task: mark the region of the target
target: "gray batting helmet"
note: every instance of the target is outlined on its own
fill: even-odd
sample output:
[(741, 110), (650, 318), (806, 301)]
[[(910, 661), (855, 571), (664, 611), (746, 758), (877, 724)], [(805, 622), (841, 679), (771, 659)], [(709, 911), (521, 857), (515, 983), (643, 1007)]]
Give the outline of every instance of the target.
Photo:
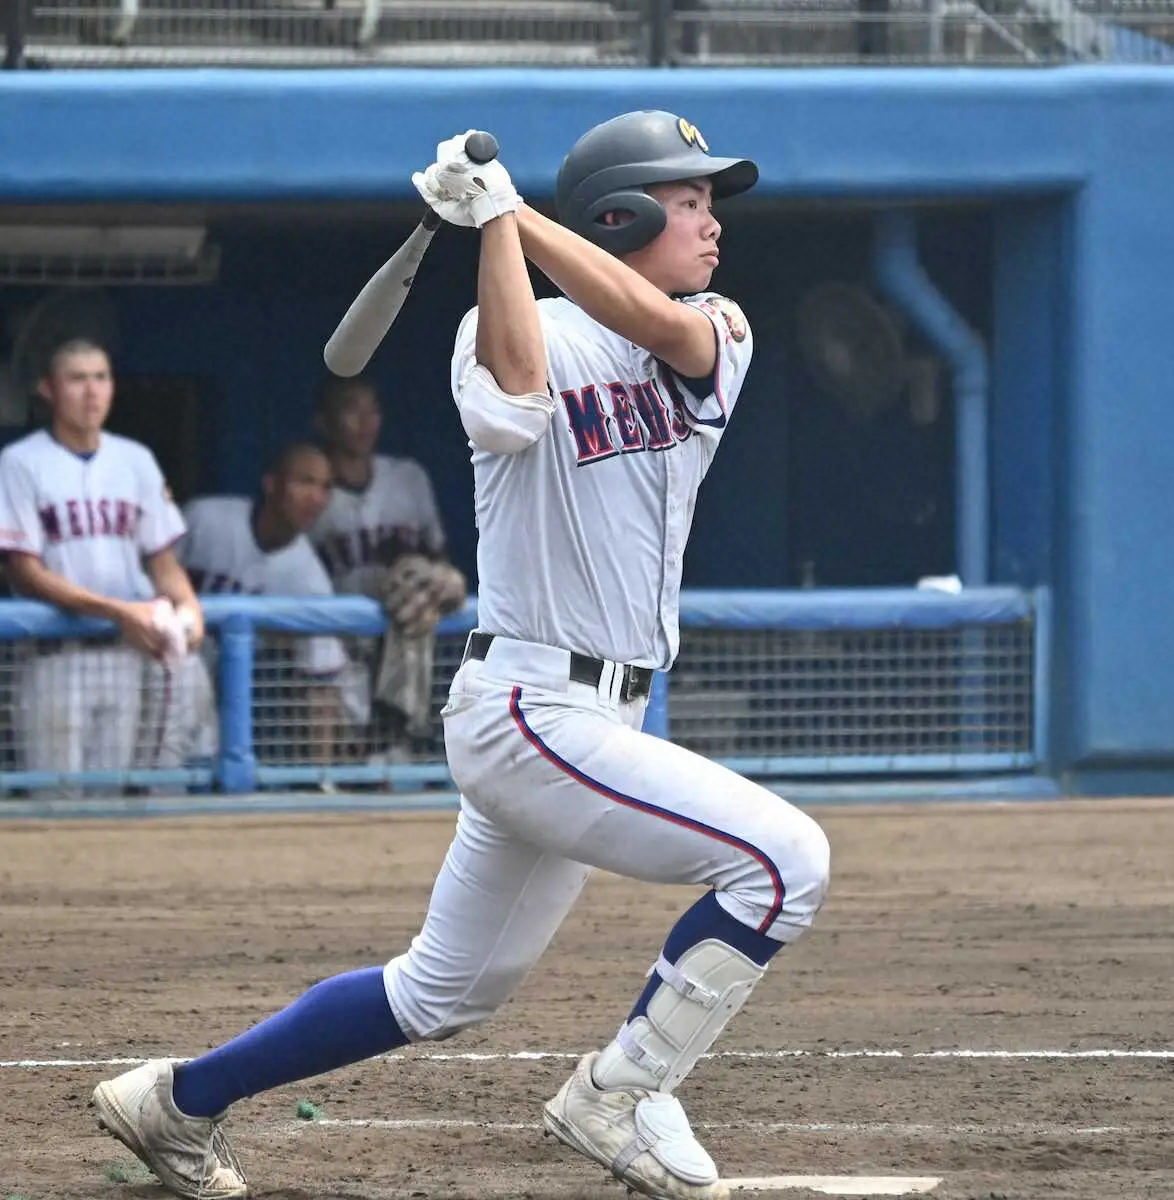
[[(684, 118), (662, 110), (629, 112), (595, 126), (576, 142), (560, 167), (556, 188), (556, 209), (561, 223), (614, 255), (625, 255), (650, 243), (665, 227), (666, 215), (660, 203), (644, 191), (645, 185), (704, 177), (711, 180), (715, 200), (747, 191), (758, 179), (758, 168), (751, 160), (713, 157), (700, 130)], [(622, 224), (603, 224), (604, 214), (619, 210), (630, 212), (634, 218)]]

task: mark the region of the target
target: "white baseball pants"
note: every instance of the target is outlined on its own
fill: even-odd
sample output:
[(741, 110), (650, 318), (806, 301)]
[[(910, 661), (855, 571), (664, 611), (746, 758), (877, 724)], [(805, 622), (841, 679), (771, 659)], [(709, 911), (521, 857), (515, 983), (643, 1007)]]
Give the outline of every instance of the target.
[(692, 752), (640, 731), (645, 703), (619, 700), (620, 670), (610, 663), (597, 687), (568, 680), (569, 654), (562, 650), (497, 637), (483, 661), (467, 660), (456, 674), (443, 715), (448, 762), (463, 796), (455, 836), (436, 881), (424, 925), (408, 950), (385, 967), (385, 982), (393, 1012), (408, 1037), (438, 1039), (487, 1017), (509, 997), (544, 951), (584, 886), (592, 867), (644, 881), (714, 887), (724, 910), (744, 924), (786, 944), (803, 935), (826, 895), (830, 853), (826, 836), (813, 820), (772, 792)]

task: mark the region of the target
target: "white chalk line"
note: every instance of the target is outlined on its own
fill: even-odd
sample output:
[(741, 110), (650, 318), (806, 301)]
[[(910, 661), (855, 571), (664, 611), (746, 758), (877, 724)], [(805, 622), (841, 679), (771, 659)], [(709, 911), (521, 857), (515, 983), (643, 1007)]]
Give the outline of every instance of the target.
[[(695, 1128), (707, 1131), (764, 1134), (826, 1134), (868, 1136), (934, 1137), (1033, 1137), (1066, 1138), (1132, 1135), (1159, 1136), (1174, 1134), (1174, 1126), (1084, 1126), (1071, 1124), (1021, 1123), (978, 1124), (974, 1123), (944, 1124), (909, 1122), (768, 1122), (743, 1121), (739, 1122), (693, 1122)], [(320, 1118), (284, 1122), (277, 1128), (280, 1133), (297, 1135), (316, 1129), (331, 1130), (366, 1129), (396, 1131), (442, 1131), (477, 1129), (489, 1132), (539, 1132), (544, 1128), (540, 1122), (498, 1122), (463, 1119), (399, 1118)]]
[(774, 1176), (725, 1179), (727, 1186), (733, 1191), (757, 1191), (774, 1192), (786, 1190), (810, 1190), (826, 1195), (868, 1197), (925, 1194), (934, 1190), (943, 1180), (939, 1177), (879, 1177), (857, 1176)]
[[(804, 1058), (922, 1060), (928, 1059), (1021, 1060), (1174, 1060), (1174, 1049), (1003, 1050), (999, 1049), (950, 1049), (919, 1051), (891, 1049), (819, 1050), (784, 1049), (773, 1051), (724, 1051), (702, 1056), (707, 1059), (756, 1060), (778, 1060)], [(391, 1063), (431, 1063), (565, 1060), (578, 1061), (583, 1052), (519, 1051), (492, 1053), (396, 1053), (380, 1056), (375, 1060)], [(133, 1057), (37, 1059), (0, 1060), (0, 1069), (32, 1069), (79, 1068), (139, 1065), (148, 1060), (146, 1056)], [(163, 1055), (176, 1063), (189, 1062), (190, 1058)]]

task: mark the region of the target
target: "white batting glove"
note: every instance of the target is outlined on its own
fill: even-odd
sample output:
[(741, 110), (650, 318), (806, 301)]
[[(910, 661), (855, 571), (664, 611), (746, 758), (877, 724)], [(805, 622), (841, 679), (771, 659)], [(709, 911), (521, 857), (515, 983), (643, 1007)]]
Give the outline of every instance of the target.
[(467, 138), (475, 131), (470, 129), (438, 144), (436, 154), (436, 163), (441, 166), (453, 164), (462, 165), (468, 165), (470, 161), (465, 151), (465, 145)]
[[(498, 159), (484, 164), (472, 163), (465, 150), (465, 141), (474, 130), (468, 130), (438, 144), (435, 165), (438, 169), (432, 177), (440, 204), (453, 200), (464, 200), (467, 209), (453, 223), (482, 227), (488, 221), (517, 209), (521, 200), (504, 165)], [(443, 219), (449, 219), (436, 209)]]
[(431, 209), (443, 220), (451, 224), (469, 227), (476, 227), (476, 221), (469, 210), (467, 202), (459, 192), (438, 178), (441, 169), (438, 163), (433, 163), (426, 171), (413, 173), (412, 181), (418, 192)]
[(444, 164), (437, 175), (445, 188), (457, 191), (463, 187), (463, 199), (476, 227), (480, 228), (487, 222), (508, 213), (516, 211), (521, 201), (505, 166), (497, 159), (484, 164)]

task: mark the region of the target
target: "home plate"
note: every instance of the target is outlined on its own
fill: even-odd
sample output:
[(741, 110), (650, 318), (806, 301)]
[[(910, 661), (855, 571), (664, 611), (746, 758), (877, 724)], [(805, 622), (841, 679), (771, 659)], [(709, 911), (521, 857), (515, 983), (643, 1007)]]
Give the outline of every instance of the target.
[(942, 1180), (936, 1177), (805, 1176), (760, 1177), (732, 1178), (725, 1181), (731, 1192), (771, 1192), (789, 1190), (810, 1190), (827, 1195), (864, 1197), (924, 1194), (933, 1191)]

